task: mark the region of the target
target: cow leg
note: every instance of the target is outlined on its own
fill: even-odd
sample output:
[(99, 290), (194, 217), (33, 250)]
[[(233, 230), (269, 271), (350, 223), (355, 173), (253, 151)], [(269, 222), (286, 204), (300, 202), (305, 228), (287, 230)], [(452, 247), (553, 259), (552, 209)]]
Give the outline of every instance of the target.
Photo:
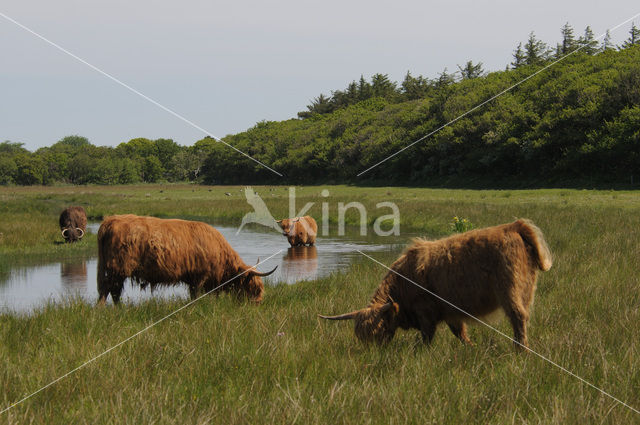
[(102, 306), (106, 304), (106, 300), (109, 294), (109, 291), (105, 289), (100, 287), (100, 284), (98, 287), (99, 298), (97, 304)]
[(432, 323), (431, 323), (427, 325), (421, 325), (421, 331), (423, 343), (427, 344), (427, 345), (431, 343), (435, 334), (436, 328), (436, 324)]
[(199, 297), (204, 293), (204, 288), (205, 282), (206, 281), (202, 280), (195, 283), (189, 283), (189, 290), (190, 298), (193, 300)]
[(430, 344), (434, 336), (436, 329), (437, 325), (437, 321), (429, 317), (425, 316), (420, 316), (418, 319), (419, 324), (422, 337), (423, 343)]
[(194, 285), (189, 285), (189, 291), (190, 299), (196, 299), (198, 295), (198, 291), (196, 286)]
[(99, 263), (98, 268), (98, 283), (97, 287), (99, 296), (98, 305), (105, 305), (108, 295), (111, 294), (114, 304), (118, 303), (123, 289), (124, 277), (114, 277), (106, 273)]
[(471, 345), (473, 345), (467, 334), (467, 327), (465, 321), (448, 321), (447, 324), (454, 335), (458, 338), (464, 343)]
[(112, 284), (110, 289), (109, 292), (111, 295), (114, 304), (119, 304), (121, 295), (123, 290), (124, 280), (125, 279), (118, 279), (117, 281)]
[(514, 334), (514, 344), (516, 349), (520, 350), (528, 346), (528, 342), (526, 330), (526, 326), (528, 321), (528, 314), (524, 308), (518, 305), (511, 305), (504, 309), (507, 316), (508, 316), (511, 322)]

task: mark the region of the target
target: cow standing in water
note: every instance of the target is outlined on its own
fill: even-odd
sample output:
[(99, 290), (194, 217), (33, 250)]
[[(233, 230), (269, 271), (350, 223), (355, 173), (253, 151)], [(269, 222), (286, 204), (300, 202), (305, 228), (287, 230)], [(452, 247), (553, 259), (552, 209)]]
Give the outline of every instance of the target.
[(86, 213), (83, 207), (79, 206), (71, 206), (62, 211), (59, 219), (59, 223), (62, 235), (65, 240), (65, 242), (70, 243), (76, 242), (82, 239), (86, 231), (87, 219)]
[(238, 254), (215, 228), (203, 222), (168, 219), (130, 215), (119, 215), (106, 218), (101, 225), (98, 234), (98, 248), (99, 252), (97, 282), (99, 297), (99, 303), (104, 304), (110, 293), (114, 303), (118, 303), (122, 292), (125, 279), (130, 278), (144, 288), (148, 285), (174, 285), (182, 281), (188, 285), (191, 299), (222, 286), (222, 290), (231, 291), (244, 296), (257, 303), (261, 302), (264, 290), (264, 286), (261, 277), (270, 275), (277, 267), (266, 273), (260, 273), (255, 268), (244, 263)]
[(315, 243), (317, 232), (317, 223), (312, 217), (308, 216), (296, 217), (277, 221), (283, 232), (291, 246), (301, 246), (308, 245), (313, 246)]
[(363, 309), (337, 316), (319, 316), (326, 319), (339, 320), (352, 319), (355, 323), (355, 333), (360, 340), (384, 343), (392, 339), (398, 327), (405, 329), (416, 328), (421, 331), (424, 342), (429, 343), (434, 335), (438, 323), (444, 321), (455, 335), (464, 342), (470, 343), (466, 330), (466, 322), (473, 322), (475, 317), (483, 317), (502, 307), (511, 322), (516, 348), (527, 347), (526, 325), (529, 319), (529, 310), (533, 301), (538, 271), (548, 271), (552, 265), (551, 254), (541, 231), (530, 220), (518, 220), (512, 223), (471, 231), (436, 241), (416, 240), (393, 264), (374, 294), (369, 306)]

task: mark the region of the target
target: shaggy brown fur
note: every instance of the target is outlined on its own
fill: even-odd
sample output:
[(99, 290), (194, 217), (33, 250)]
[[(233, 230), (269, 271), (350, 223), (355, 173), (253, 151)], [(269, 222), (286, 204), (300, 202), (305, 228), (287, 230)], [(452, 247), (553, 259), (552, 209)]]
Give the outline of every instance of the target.
[(405, 329), (416, 328), (420, 330), (424, 341), (428, 343), (433, 337), (438, 323), (445, 321), (454, 335), (466, 343), (470, 343), (466, 330), (466, 323), (474, 320), (469, 316), (482, 317), (502, 308), (511, 322), (517, 349), (527, 345), (526, 327), (535, 292), (538, 270), (547, 271), (552, 267), (551, 255), (541, 231), (529, 220), (518, 220), (512, 223), (467, 232), (436, 241), (416, 240), (394, 263), (375, 293), (367, 308), (340, 316), (322, 317), (336, 320), (355, 319), (355, 334), (362, 340), (383, 343), (392, 339), (398, 327)]
[(283, 235), (286, 236), (291, 246), (301, 246), (308, 245), (313, 246), (315, 242), (317, 233), (317, 223), (312, 217), (308, 216), (299, 217), (280, 220), (277, 222), (283, 230)]
[(87, 218), (85, 210), (80, 206), (73, 206), (67, 208), (60, 213), (59, 223), (62, 235), (66, 242), (70, 243), (79, 241), (83, 237), (85, 232), (86, 232)]
[(246, 264), (218, 231), (207, 223), (174, 219), (163, 219), (130, 215), (120, 215), (106, 218), (101, 225), (98, 234), (99, 255), (97, 280), (100, 303), (104, 303), (110, 293), (114, 303), (118, 303), (123, 287), (124, 279), (129, 278), (143, 286), (149, 285), (187, 283), (192, 299), (204, 292), (208, 292), (231, 279), (222, 289), (245, 295), (253, 301), (259, 303), (262, 299), (264, 288), (261, 277), (273, 273), (260, 273)]

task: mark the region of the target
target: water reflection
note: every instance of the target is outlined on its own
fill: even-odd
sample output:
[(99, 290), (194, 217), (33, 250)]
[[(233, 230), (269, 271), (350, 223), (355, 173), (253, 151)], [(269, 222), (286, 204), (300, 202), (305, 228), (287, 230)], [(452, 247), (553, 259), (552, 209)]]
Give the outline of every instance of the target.
[(283, 258), (281, 263), (283, 280), (289, 282), (293, 282), (303, 280), (312, 280), (317, 278), (318, 272), (318, 254), (316, 246), (296, 246), (288, 248), (286, 255)]
[(78, 262), (66, 262), (60, 263), (60, 278), (63, 285), (71, 290), (81, 290), (86, 288), (88, 276), (87, 262), (83, 260)]

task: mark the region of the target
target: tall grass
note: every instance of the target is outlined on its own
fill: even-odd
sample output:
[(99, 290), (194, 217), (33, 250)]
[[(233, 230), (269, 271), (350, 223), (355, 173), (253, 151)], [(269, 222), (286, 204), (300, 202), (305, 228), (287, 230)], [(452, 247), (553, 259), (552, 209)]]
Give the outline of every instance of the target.
[[(474, 326), (469, 334), (476, 346), (463, 346), (443, 325), (430, 348), (420, 344), (417, 331), (399, 331), (394, 340), (384, 347), (362, 345), (355, 339), (351, 323), (320, 321), (317, 313), (341, 313), (365, 306), (386, 270), (364, 258), (346, 271), (316, 281), (268, 287), (262, 306), (240, 303), (227, 296), (208, 296), (9, 411), (0, 420), (9, 423), (456, 423), (640, 423), (639, 415), (532, 354), (516, 354), (510, 341), (481, 325)], [(330, 187), (332, 202), (360, 200), (371, 210), (382, 200), (395, 200), (401, 208), (403, 224), (430, 234), (445, 234), (453, 216), (467, 217), (477, 228), (509, 221), (516, 217), (529, 217), (542, 229), (554, 256), (554, 268), (541, 275), (529, 329), (530, 347), (632, 406), (640, 409), (640, 285), (639, 198), (634, 192), (525, 191), (453, 191), (400, 188), (374, 188)], [(186, 300), (157, 301), (119, 307), (96, 308), (76, 300), (63, 305), (49, 305), (31, 316), (0, 315), (0, 406), (6, 407), (185, 304)], [(247, 210), (242, 199), (227, 201), (229, 188), (163, 188), (155, 187), (82, 188), (93, 193), (83, 199), (91, 214), (125, 212), (216, 217), (208, 208), (218, 206), (226, 217), (241, 217)], [(34, 198), (45, 193), (63, 205), (73, 188), (55, 188), (23, 194), (24, 201), (39, 205)], [(316, 194), (320, 188), (302, 188), (304, 199), (322, 201)], [(283, 196), (267, 203), (279, 213), (286, 213)], [(510, 336), (510, 325), (502, 317), (492, 324)], [(396, 255), (384, 252), (375, 257), (388, 265)], [(2, 245), (0, 252), (18, 253), (22, 248)], [(160, 189), (163, 196), (182, 200), (169, 203), (157, 198)], [(47, 245), (36, 240), (34, 247)]]

